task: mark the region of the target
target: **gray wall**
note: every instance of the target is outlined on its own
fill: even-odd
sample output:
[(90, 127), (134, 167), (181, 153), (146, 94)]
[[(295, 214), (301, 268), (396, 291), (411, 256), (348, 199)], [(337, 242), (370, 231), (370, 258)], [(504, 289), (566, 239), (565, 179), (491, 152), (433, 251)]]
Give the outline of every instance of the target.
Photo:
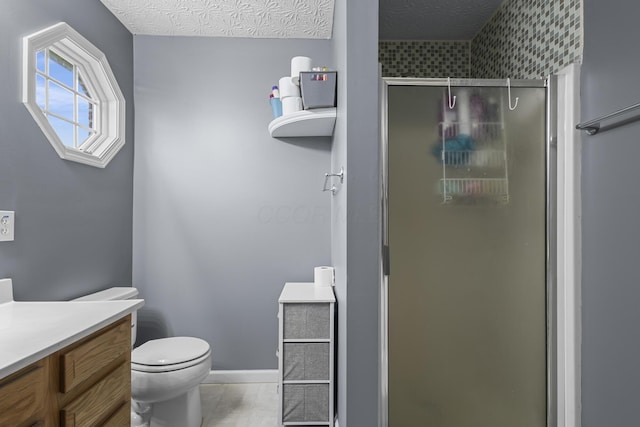
[[(133, 65), (132, 36), (98, 0), (23, 0), (1, 2), (0, 22), (0, 210), (16, 210), (16, 241), (0, 243), (0, 277), (13, 277), (16, 300), (56, 300), (67, 299), (115, 285), (126, 286), (131, 284), (132, 233), (133, 123)], [(127, 102), (127, 144), (104, 170), (60, 159), (21, 101), (22, 37), (64, 20), (105, 53)]]
[[(337, 389), (337, 397), (336, 410), (338, 415), (340, 426), (344, 427), (347, 422), (347, 351), (348, 347), (347, 334), (347, 235), (347, 202), (348, 188), (351, 177), (348, 168), (343, 185), (336, 184), (338, 190), (331, 200), (331, 262), (335, 269), (335, 290), (338, 316), (336, 381)], [(347, 84), (347, 0), (336, 0), (334, 6), (333, 53), (335, 66), (338, 72), (337, 113), (336, 124), (332, 141), (332, 148), (331, 169), (336, 170), (347, 166)]]
[(213, 369), (277, 369), (277, 299), (285, 282), (313, 281), (313, 267), (330, 263), (330, 194), (321, 192), (325, 174), (330, 168), (330, 138), (272, 139), (266, 129), (272, 118), (268, 95), (280, 77), (290, 74), (290, 58), (299, 55), (311, 56), (315, 64), (331, 66), (330, 41), (135, 36), (134, 40), (135, 60), (136, 137), (134, 193), (134, 282), (147, 302), (140, 315), (140, 341), (166, 335), (189, 335), (203, 338), (213, 346)]
[(339, 74), (338, 116), (332, 151), (332, 169), (336, 171), (345, 166), (346, 182), (332, 200), (332, 262), (336, 269), (336, 293), (338, 301), (338, 413), (340, 427), (376, 427), (378, 420), (378, 342), (380, 225), (378, 99), (378, 12), (377, 1), (365, 0), (336, 0), (333, 44), (335, 61)]
[[(640, 271), (637, 266), (640, 229), (637, 224), (640, 207), (640, 193), (637, 160), (640, 156), (640, 121), (596, 135), (583, 137), (582, 178), (583, 219), (582, 224), (583, 302), (582, 381), (583, 427), (624, 427), (638, 424), (638, 409), (640, 374), (640, 344), (638, 330), (640, 323)], [(640, 87), (638, 83), (638, 72), (640, 61), (636, 53), (640, 30), (636, 21), (640, 13), (640, 3), (630, 0), (614, 0), (607, 2), (596, 0), (584, 0), (585, 34), (584, 60), (581, 72), (582, 118), (586, 120), (600, 116), (640, 101)]]

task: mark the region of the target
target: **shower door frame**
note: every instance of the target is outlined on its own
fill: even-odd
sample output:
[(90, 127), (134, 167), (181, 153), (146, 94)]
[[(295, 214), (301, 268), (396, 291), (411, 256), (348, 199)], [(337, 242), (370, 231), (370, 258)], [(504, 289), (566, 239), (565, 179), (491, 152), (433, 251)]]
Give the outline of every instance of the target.
[[(579, 214), (579, 167), (573, 159), (579, 154), (579, 133), (570, 131), (578, 114), (579, 102), (579, 67), (574, 64), (543, 80), (511, 80), (511, 87), (546, 88), (545, 140), (546, 164), (546, 276), (547, 380), (547, 427), (580, 427), (579, 406), (580, 402), (579, 355), (579, 275), (576, 267), (579, 263), (579, 247), (575, 245), (579, 238), (579, 227), (574, 226)], [(389, 258), (388, 235), (388, 88), (392, 86), (473, 87), (508, 87), (505, 79), (454, 79), (426, 78), (381, 78), (379, 90), (380, 106), (380, 121), (382, 232), (380, 264), (381, 275), (380, 292), (380, 380), (379, 427), (389, 427), (388, 410), (389, 397), (388, 378), (388, 339), (389, 327), (388, 310)], [(563, 142), (562, 150), (558, 153), (558, 134)], [(566, 200), (558, 200), (558, 190)], [(558, 125), (559, 113), (564, 123)], [(558, 156), (562, 165), (558, 170)], [(562, 181), (558, 187), (559, 176)], [(558, 281), (560, 276), (560, 295)], [(558, 275), (559, 265), (562, 272)]]

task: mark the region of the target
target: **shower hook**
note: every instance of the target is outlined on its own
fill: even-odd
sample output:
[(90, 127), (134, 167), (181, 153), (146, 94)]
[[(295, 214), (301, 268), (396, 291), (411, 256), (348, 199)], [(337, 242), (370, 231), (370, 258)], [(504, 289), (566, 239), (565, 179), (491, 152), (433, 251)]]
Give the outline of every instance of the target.
[(508, 91), (509, 105), (509, 109), (512, 111), (516, 109), (518, 104), (519, 98), (520, 97), (516, 97), (515, 99), (515, 103), (512, 107), (511, 102), (512, 99), (511, 94), (511, 85), (510, 78), (507, 78)]
[(340, 172), (338, 173), (325, 173), (325, 179), (322, 192), (329, 191), (331, 191), (332, 195), (335, 195), (337, 189), (335, 185), (331, 185), (330, 189), (327, 186), (329, 181), (331, 177), (339, 177), (340, 179), (340, 183), (343, 183), (344, 179), (344, 167), (341, 167)]
[(451, 79), (452, 78), (448, 77), (448, 98), (449, 107), (451, 110), (455, 107), (456, 101), (456, 97), (454, 94), (453, 98), (453, 102), (452, 103), (451, 90)]

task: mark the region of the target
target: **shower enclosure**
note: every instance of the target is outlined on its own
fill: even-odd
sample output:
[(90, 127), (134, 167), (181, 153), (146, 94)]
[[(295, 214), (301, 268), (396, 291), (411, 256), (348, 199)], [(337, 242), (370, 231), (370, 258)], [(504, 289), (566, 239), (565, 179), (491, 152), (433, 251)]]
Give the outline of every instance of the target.
[(547, 187), (554, 174), (547, 145), (547, 85), (545, 81), (513, 81), (508, 87), (503, 80), (382, 79), (383, 121), (384, 219), (383, 244), (383, 361), (388, 425), (392, 427), (418, 426), (433, 427), (543, 427), (548, 425), (553, 362), (550, 348), (553, 344), (549, 293), (549, 207), (552, 197)]

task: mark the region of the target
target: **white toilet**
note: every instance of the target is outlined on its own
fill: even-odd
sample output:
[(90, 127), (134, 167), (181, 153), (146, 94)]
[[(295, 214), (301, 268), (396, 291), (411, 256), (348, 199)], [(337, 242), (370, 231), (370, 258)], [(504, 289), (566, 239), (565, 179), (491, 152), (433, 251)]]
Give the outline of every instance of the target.
[[(145, 425), (146, 420), (151, 427), (200, 427), (202, 420), (199, 385), (208, 376), (211, 366), (211, 350), (209, 344), (201, 339), (189, 337), (172, 337), (149, 341), (134, 349), (131, 356), (132, 376), (132, 425)], [(138, 289), (129, 287), (115, 287), (79, 298), (73, 301), (95, 301), (132, 299), (138, 297)], [(132, 314), (132, 346), (135, 342), (137, 326), (137, 312)]]

